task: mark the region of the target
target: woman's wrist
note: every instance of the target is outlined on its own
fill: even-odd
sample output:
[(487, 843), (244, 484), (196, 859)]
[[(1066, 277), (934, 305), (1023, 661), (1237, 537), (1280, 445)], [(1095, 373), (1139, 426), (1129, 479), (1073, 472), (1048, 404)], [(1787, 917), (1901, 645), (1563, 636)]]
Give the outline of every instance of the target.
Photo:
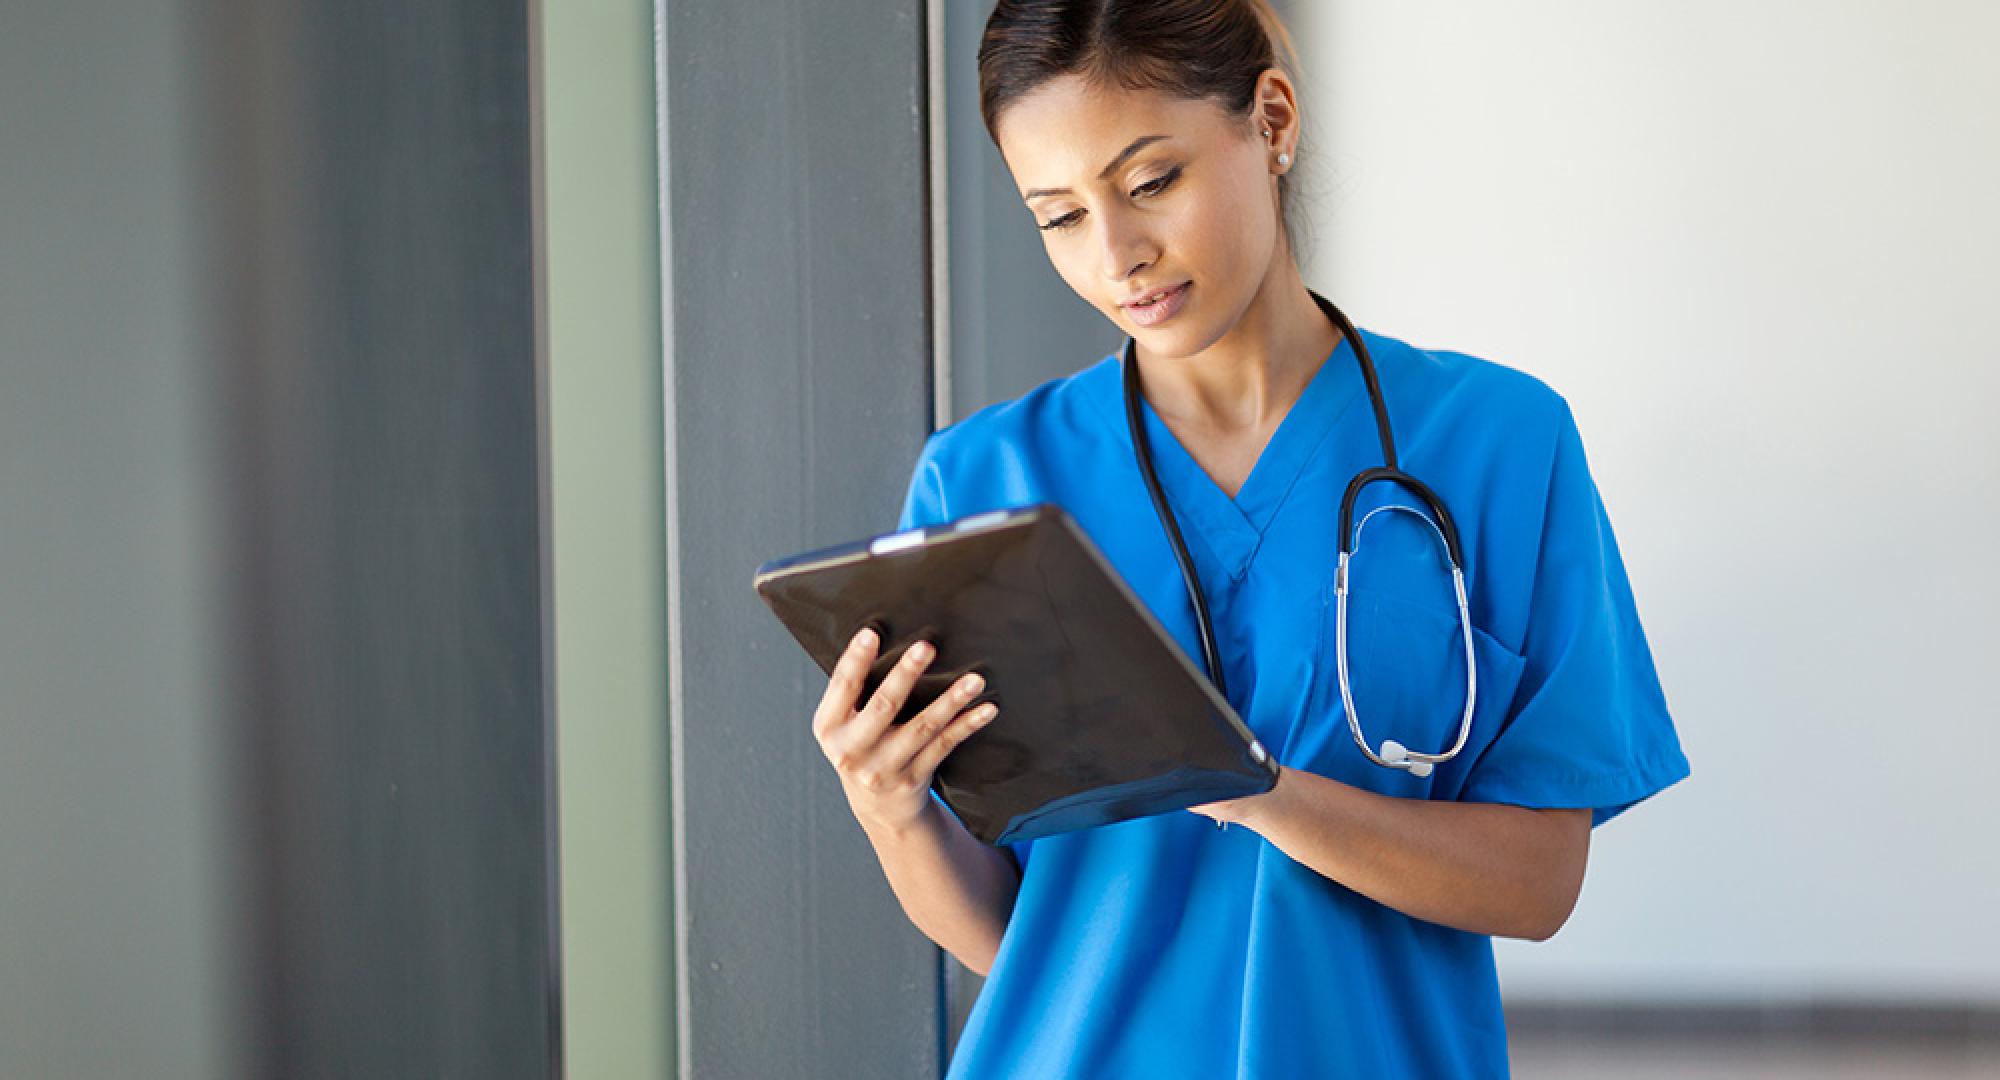
[(1254, 831), (1282, 817), (1285, 805), (1295, 789), (1294, 770), (1280, 765), (1277, 783), (1268, 791), (1238, 801), (1240, 807), (1236, 822)]
[(850, 807), (864, 831), (872, 841), (898, 844), (940, 832), (943, 822), (940, 809), (927, 792), (918, 808), (906, 816), (884, 816), (877, 810), (864, 808), (850, 799)]
[(1190, 807), (1192, 811), (1206, 816), (1219, 823), (1236, 825), (1261, 832), (1260, 824), (1268, 822), (1283, 814), (1285, 802), (1292, 793), (1292, 785), (1287, 783), (1287, 775), (1294, 771), (1281, 765), (1277, 782), (1271, 789), (1255, 795)]

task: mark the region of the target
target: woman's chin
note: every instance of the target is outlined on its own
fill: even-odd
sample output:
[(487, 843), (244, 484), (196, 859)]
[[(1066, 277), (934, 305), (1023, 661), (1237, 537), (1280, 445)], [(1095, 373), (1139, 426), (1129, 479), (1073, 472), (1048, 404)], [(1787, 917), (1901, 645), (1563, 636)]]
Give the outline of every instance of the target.
[(1206, 347), (1207, 341), (1192, 323), (1177, 319), (1170, 325), (1149, 328), (1125, 325), (1126, 332), (1150, 355), (1166, 358), (1181, 359), (1194, 355)]

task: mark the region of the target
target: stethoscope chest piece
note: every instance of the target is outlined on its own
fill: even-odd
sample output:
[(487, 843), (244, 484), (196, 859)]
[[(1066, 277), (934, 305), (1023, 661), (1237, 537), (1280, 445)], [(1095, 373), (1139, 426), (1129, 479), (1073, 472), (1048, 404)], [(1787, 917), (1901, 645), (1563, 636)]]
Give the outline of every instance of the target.
[[(1335, 572), (1336, 625), (1335, 646), (1338, 687), (1350, 730), (1359, 749), (1376, 765), (1402, 769), (1418, 779), (1430, 776), (1436, 764), (1451, 760), (1461, 751), (1468, 739), (1476, 701), (1476, 661), (1463, 570), (1456, 556), (1448, 515), (1444, 527), (1411, 506), (1384, 504), (1367, 513), (1351, 534), (1343, 527), (1343, 542)], [(1466, 674), (1466, 696), (1456, 739), (1451, 748), (1436, 754), (1415, 752), (1393, 739), (1384, 739), (1379, 752), (1369, 747), (1353, 697), (1348, 658), (1347, 622), (1351, 560), (1359, 550), (1361, 532), (1371, 518), (1384, 511), (1402, 511), (1423, 521), (1430, 529), (1450, 567), (1458, 611)], [(1347, 505), (1359, 489), (1351, 488)], [(1344, 541), (1351, 535), (1352, 545)], [(1365, 483), (1357, 476), (1356, 484)]]

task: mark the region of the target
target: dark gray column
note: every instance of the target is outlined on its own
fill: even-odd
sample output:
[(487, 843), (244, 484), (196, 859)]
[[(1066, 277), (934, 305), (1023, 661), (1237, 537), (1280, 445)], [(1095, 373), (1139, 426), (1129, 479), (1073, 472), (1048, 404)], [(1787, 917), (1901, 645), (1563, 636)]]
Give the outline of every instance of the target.
[(952, 419), (961, 418), (988, 404), (1016, 397), (1045, 380), (1073, 373), (1121, 346), (1123, 334), (1067, 286), (1049, 262), (1032, 217), (980, 118), (977, 49), (992, 3), (945, 3), (944, 61), (948, 144), (950, 345)]
[(233, 817), (244, 831), (250, 1068), (263, 1076), (534, 1077), (558, 1075), (547, 661), (542, 382), (538, 347), (530, 6), (526, 1), (217, 0), (200, 39), (210, 73), (210, 219), (225, 242), (212, 297), (221, 315), (228, 443), (220, 471), (231, 499), (231, 686), (243, 789)]
[(940, 1068), (937, 950), (905, 920), (808, 729), (824, 680), (753, 594), (751, 574), (761, 560), (893, 528), (909, 470), (931, 417), (922, 0), (833, 4), (807, 0), (662, 0), (660, 52), (672, 725), (676, 796), (680, 1049), (684, 1077), (922, 1077)]

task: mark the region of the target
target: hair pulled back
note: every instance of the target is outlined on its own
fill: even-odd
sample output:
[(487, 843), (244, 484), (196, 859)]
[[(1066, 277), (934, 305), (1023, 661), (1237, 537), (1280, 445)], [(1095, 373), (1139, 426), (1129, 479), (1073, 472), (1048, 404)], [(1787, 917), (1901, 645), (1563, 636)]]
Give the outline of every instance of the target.
[[(1076, 74), (1095, 84), (1212, 101), (1233, 116), (1247, 116), (1258, 79), (1265, 70), (1277, 67), (1297, 84), (1296, 55), (1289, 33), (1266, 0), (999, 0), (985, 26), (978, 53), (981, 117), (997, 146), (997, 120), (1007, 106), (1049, 80)], [(1278, 185), (1281, 216), (1290, 240), (1293, 227), (1290, 171), (1279, 174)]]

